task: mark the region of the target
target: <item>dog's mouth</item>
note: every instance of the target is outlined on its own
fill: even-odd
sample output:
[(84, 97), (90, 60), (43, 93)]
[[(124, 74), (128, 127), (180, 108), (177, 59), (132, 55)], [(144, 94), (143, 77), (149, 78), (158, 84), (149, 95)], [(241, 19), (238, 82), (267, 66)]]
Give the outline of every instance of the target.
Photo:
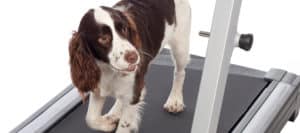
[(129, 65), (126, 69), (119, 69), (111, 65), (111, 66), (113, 69), (114, 70), (121, 73), (131, 73), (136, 71), (138, 67), (138, 64), (131, 64), (133, 65)]
[(131, 72), (136, 70), (137, 68), (137, 64), (133, 65), (129, 65), (127, 69), (124, 70), (130, 72)]

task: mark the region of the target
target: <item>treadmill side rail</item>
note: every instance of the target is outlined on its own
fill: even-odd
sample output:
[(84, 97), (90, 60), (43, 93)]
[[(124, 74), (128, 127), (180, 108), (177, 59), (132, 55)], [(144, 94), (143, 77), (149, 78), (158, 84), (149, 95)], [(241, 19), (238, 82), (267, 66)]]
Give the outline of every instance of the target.
[(295, 87), (298, 88), (297, 101), (297, 110), (295, 111), (299, 112), (300, 104), (300, 76), (298, 76), (298, 77), (293, 84), (293, 85), (297, 86)]
[(284, 105), (281, 109), (280, 111), (272, 122), (272, 123), (268, 128), (266, 132), (267, 133), (273, 133), (280, 132), (282, 128), (283, 128), (286, 123), (287, 122), (292, 120), (293, 118), (294, 120), (297, 118), (297, 114), (299, 111), (299, 106), (300, 108), (299, 101), (300, 103), (299, 95), (300, 87), (299, 89), (300, 83), (300, 76), (297, 76), (294, 81), (290, 82), (291, 84), (295, 89), (295, 90), (289, 98), (289, 99)]
[(267, 99), (270, 95), (274, 89), (275, 89), (279, 82), (278, 81), (274, 81), (270, 83), (267, 88), (264, 89), (264, 90), (253, 104), (251, 107), (243, 117), (237, 124), (234, 128), (233, 126), (232, 133), (240, 133), (244, 130), (247, 125), (251, 120), (253, 117), (261, 107), (263, 104)]
[(71, 83), (69, 86), (68, 86), (61, 92), (40, 108), (40, 109), (35, 112), (21, 123), (16, 127), (9, 132), (12, 133), (16, 133), (20, 132), (29, 125), (31, 124), (37, 119), (45, 112), (50, 108), (59, 100), (63, 98), (66, 94), (70, 93), (70, 91), (72, 91), (74, 87)]
[(79, 103), (80, 103), (81, 99), (76, 89), (73, 89), (59, 99), (49, 107), (36, 118), (35, 118), (29, 123), (22, 128), (20, 129), (11, 131), (11, 133), (18, 133), (43, 132), (51, 126), (64, 115), (69, 112), (70, 108), (71, 109)]
[(279, 69), (273, 68), (269, 70), (264, 77), (265, 80), (269, 81), (273, 81), (273, 80), (277, 81), (281, 81), (284, 76), (287, 72), (287, 71)]
[[(275, 133), (280, 132), (281, 129), (286, 122), (287, 120), (284, 119), (284, 115), (282, 114), (291, 114), (290, 112), (294, 110), (290, 108), (292, 107), (290, 106), (295, 105), (295, 99), (297, 98), (295, 94), (297, 94), (298, 90), (292, 83), (296, 80), (296, 76), (293, 74), (288, 73), (283, 79), (277, 86), (255, 115), (245, 128), (242, 133)], [(292, 95), (294, 94), (295, 96)]]
[(266, 81), (270, 81), (270, 84), (264, 89), (248, 111), (246, 113), (243, 117), (237, 124), (236, 126), (232, 128), (232, 133), (241, 133), (245, 128), (250, 121), (260, 108), (276, 87), (280, 81), (284, 78), (287, 72), (283, 70), (279, 69), (276, 69), (272, 68), (265, 74), (264, 78)]

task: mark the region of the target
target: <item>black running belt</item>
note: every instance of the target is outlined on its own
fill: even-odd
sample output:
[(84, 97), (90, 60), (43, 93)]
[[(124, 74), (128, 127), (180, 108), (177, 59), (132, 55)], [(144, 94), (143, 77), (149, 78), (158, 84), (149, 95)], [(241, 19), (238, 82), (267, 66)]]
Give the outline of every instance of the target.
[[(146, 77), (146, 82), (147, 94), (145, 99), (146, 103), (140, 127), (139, 133), (190, 133), (192, 125), (196, 102), (196, 98), (198, 93), (202, 70), (196, 67), (188, 67), (186, 73), (186, 78), (184, 86), (184, 99), (186, 107), (184, 112), (176, 115), (168, 113), (163, 109), (163, 105), (167, 99), (172, 86), (173, 72), (174, 68), (170, 65), (153, 64), (150, 68)], [(257, 78), (249, 76), (230, 74), (227, 82), (223, 104), (218, 127), (218, 133), (227, 133), (236, 123), (249, 107), (253, 101), (268, 84), (269, 83), (262, 78)], [(94, 131), (87, 127), (85, 121), (85, 117), (88, 103), (83, 104), (81, 103), (72, 110), (54, 125), (46, 131), (50, 133), (103, 133), (99, 131)], [(106, 113), (113, 104), (113, 99), (110, 97), (104, 107)], [(192, 60), (199, 57), (193, 56)]]

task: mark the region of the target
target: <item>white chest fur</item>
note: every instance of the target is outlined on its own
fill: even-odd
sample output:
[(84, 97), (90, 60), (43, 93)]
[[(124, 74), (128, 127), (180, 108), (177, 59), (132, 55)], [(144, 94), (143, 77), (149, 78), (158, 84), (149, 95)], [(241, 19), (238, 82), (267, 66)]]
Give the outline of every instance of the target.
[(121, 73), (111, 69), (111, 67), (106, 64), (99, 62), (98, 65), (101, 69), (101, 77), (100, 84), (99, 82), (101, 96), (105, 97), (106, 96), (111, 96), (120, 99), (127, 100), (131, 100), (133, 95), (134, 84), (135, 80), (135, 73), (129, 73), (125, 75)]

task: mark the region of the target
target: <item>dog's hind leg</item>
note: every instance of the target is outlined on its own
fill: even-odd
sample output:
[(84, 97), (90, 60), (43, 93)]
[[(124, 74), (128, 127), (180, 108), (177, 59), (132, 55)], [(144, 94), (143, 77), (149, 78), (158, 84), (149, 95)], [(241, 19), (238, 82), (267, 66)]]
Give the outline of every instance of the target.
[(189, 46), (190, 28), (191, 24), (190, 9), (188, 3), (187, 3), (176, 6), (176, 10), (177, 16), (176, 14), (177, 22), (176, 27), (173, 38), (169, 41), (169, 43), (171, 50), (174, 64), (175, 64), (174, 76), (172, 88), (168, 98), (165, 104), (164, 105), (164, 109), (171, 113), (178, 113), (183, 111), (185, 106), (184, 104), (183, 97), (183, 86), (185, 78), (185, 68), (189, 61)]
[[(164, 105), (164, 109), (171, 113), (178, 113), (183, 111), (184, 109), (183, 92), (183, 86), (185, 78), (185, 68), (189, 61), (189, 52), (188, 39), (184, 39), (179, 41), (179, 40), (172, 42), (171, 48), (172, 50), (173, 61), (175, 65), (174, 73), (173, 82), (172, 88), (168, 98), (165, 104)], [(180, 46), (178, 45), (176, 44), (180, 44)]]

